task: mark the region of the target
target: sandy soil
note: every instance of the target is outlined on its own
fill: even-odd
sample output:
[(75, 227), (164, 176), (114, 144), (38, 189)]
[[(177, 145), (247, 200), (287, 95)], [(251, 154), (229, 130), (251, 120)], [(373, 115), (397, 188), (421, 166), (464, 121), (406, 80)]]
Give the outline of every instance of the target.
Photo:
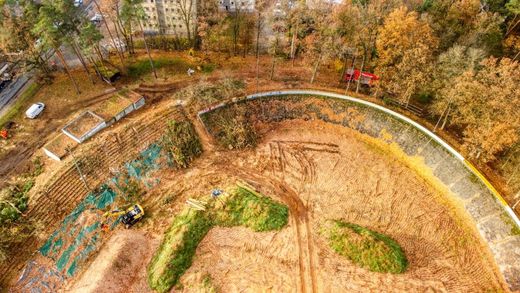
[[(183, 208), (183, 203), (188, 198), (208, 194), (212, 188), (221, 187), (242, 178), (266, 194), (290, 206), (290, 224), (279, 232), (255, 233), (245, 228), (213, 228), (199, 246), (193, 264), (181, 279), (182, 287), (173, 291), (201, 292), (201, 284), (209, 275), (213, 286), (222, 292), (481, 292), (507, 290), (487, 249), (464, 215), (457, 214), (457, 209), (449, 205), (448, 195), (433, 189), (433, 186), (419, 177), (393, 156), (360, 138), (360, 135), (351, 130), (321, 122), (285, 121), (275, 127), (264, 128), (264, 139), (256, 150), (228, 153), (208, 151), (212, 145), (205, 145), (206, 152), (190, 169), (181, 172), (164, 172), (157, 190), (151, 190), (145, 208), (151, 213), (144, 224), (146, 233), (159, 239), (167, 228), (171, 217)], [(324, 219), (341, 219), (387, 234), (401, 244), (409, 260), (409, 271), (400, 275), (375, 273), (360, 268), (331, 251), (320, 232)], [(127, 281), (119, 281), (122, 275), (113, 270), (97, 282), (106, 282), (115, 278), (117, 282), (131, 282), (133, 286), (117, 292), (146, 292), (146, 267), (151, 255), (132, 271), (124, 274)], [(105, 260), (121, 258), (123, 252), (106, 245), (100, 255), (106, 255)], [(88, 274), (114, 267), (112, 263), (89, 268)], [(205, 144), (210, 143), (211, 139), (203, 138)]]
[(142, 232), (135, 230), (119, 230), (111, 236), (110, 240), (105, 243), (102, 249), (90, 266), (88, 270), (84, 272), (69, 290), (75, 292), (128, 292), (129, 288), (135, 289), (131, 276), (138, 275), (146, 265), (152, 253), (151, 248), (151, 240)]

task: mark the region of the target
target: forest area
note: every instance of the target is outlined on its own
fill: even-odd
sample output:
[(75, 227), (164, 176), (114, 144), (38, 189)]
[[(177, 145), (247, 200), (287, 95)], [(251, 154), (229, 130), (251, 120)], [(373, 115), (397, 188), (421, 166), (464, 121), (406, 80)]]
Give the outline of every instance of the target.
[[(284, 61), (303, 60), (312, 73), (307, 78), (312, 85), (323, 66), (330, 65), (337, 71), (339, 81), (350, 68), (373, 73), (380, 78), (372, 87), (363, 87), (359, 81), (344, 83), (348, 90), (373, 96), (384, 101), (395, 100), (401, 105), (418, 104), (426, 110), (425, 118), (435, 125), (434, 131), (446, 131), (458, 140), (465, 156), (496, 171), (503, 179), (506, 192), (517, 201), (520, 197), (520, 6), (520, 0), (353, 0), (338, 1), (256, 0), (254, 12), (237, 7), (231, 11), (222, 11), (217, 1), (174, 0), (180, 8), (180, 16), (187, 29), (187, 34), (166, 35), (145, 33), (153, 24), (142, 7), (143, 0), (92, 1), (104, 17), (103, 25), (97, 26), (89, 21), (72, 0), (44, 0), (39, 3), (27, 0), (16, 1), (0, 0), (2, 8), (0, 31), (0, 60), (10, 60), (29, 70), (36, 70), (41, 82), (52, 82), (52, 70), (44, 56), (51, 51), (56, 53), (71, 81), (75, 82), (62, 52), (64, 46), (71, 48), (81, 62), (82, 68), (92, 78), (92, 68), (110, 59), (124, 73), (129, 58), (146, 50), (153, 71), (155, 66), (149, 51), (194, 50), (197, 54), (218, 53), (227, 56), (268, 56), (271, 60), (267, 75), (272, 78), (278, 64)], [(99, 44), (103, 42), (113, 44), (112, 59)], [(125, 49), (117, 45), (114, 39), (125, 40)], [(260, 68), (258, 60), (255, 68), (258, 80)]]

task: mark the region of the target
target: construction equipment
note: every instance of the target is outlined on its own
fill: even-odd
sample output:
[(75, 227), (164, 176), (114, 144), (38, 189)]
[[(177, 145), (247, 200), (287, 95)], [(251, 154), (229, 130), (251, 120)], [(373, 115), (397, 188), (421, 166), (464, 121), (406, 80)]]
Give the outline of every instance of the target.
[(127, 209), (125, 214), (122, 217), (122, 223), (126, 225), (124, 226), (128, 229), (144, 217), (144, 209), (138, 204), (134, 204), (134, 205)]
[(351, 68), (345, 72), (344, 81), (347, 82), (351, 81), (355, 81), (357, 82), (359, 80), (361, 84), (368, 86), (373, 86), (378, 79), (379, 81), (379, 77), (374, 74), (369, 72), (361, 72), (360, 70)]

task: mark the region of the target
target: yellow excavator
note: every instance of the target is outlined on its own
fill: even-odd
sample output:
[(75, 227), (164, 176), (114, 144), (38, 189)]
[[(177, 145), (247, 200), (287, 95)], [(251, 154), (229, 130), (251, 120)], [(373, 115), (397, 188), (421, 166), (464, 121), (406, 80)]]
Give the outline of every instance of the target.
[(107, 212), (102, 216), (105, 220), (102, 225), (102, 229), (107, 232), (109, 228), (109, 223), (112, 219), (116, 219), (121, 217), (121, 222), (126, 226), (124, 227), (128, 229), (144, 217), (144, 210), (140, 204), (134, 204), (125, 210), (121, 210), (117, 209), (112, 211)]

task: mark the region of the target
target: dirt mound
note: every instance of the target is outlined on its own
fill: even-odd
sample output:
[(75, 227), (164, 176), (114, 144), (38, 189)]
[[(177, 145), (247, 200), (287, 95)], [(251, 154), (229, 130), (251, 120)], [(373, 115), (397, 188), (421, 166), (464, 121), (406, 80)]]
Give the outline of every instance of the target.
[(115, 233), (104, 245), (96, 258), (89, 267), (71, 289), (74, 292), (128, 292), (132, 286), (140, 268), (148, 261), (148, 255), (150, 243), (147, 237), (144, 233), (133, 230), (122, 230)]

